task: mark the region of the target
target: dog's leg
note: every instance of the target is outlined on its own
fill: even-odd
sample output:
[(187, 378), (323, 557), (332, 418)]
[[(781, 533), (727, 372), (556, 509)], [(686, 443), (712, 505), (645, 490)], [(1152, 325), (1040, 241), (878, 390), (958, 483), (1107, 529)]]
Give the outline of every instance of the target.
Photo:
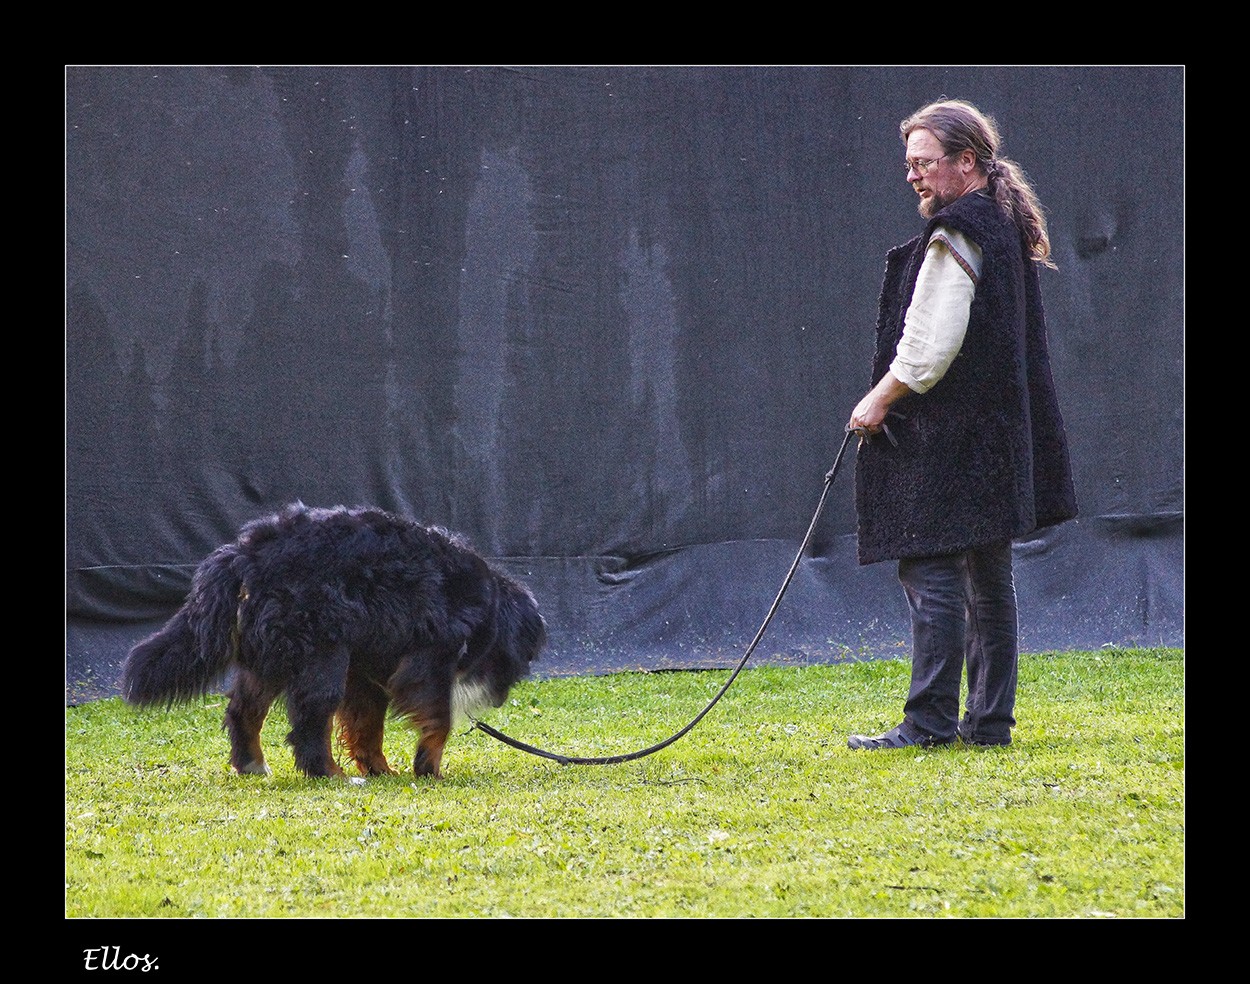
[(261, 679), (248, 670), (239, 667), (231, 688), (223, 727), (228, 731), (231, 747), (231, 765), (240, 775), (268, 775), (271, 771), (266, 763), (260, 740), (261, 729), (278, 691), (265, 685)]
[(382, 686), (362, 673), (350, 669), (344, 699), (338, 713), (341, 737), (362, 774), (367, 775), (395, 774), (384, 755), (383, 744), (385, 718), (390, 697)]
[(417, 777), (426, 776), (441, 778), (441, 760), (452, 723), (451, 685), (454, 654), (440, 654), (427, 658), (428, 654), (418, 654), (405, 662), (388, 683), (396, 712), (411, 723), (420, 733), (414, 760), (413, 772)]
[(441, 767), (441, 760), (450, 730), (450, 712), (442, 708), (428, 707), (422, 709), (414, 719), (420, 731), (420, 736), (414, 758), (414, 775), (442, 778)]
[(295, 660), (298, 670), (286, 687), (288, 716), (292, 725), (286, 739), (292, 748), (297, 768), (310, 777), (340, 776), (343, 772), (332, 756), (331, 739), (334, 716), (344, 698), (349, 657), (346, 647), (339, 644), (322, 644), (302, 658)]

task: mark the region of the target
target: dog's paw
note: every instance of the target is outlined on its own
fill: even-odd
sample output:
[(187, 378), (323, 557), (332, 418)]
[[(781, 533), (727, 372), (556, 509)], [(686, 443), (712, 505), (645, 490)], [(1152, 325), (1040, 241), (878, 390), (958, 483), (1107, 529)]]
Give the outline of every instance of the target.
[(397, 775), (396, 770), (392, 768), (384, 757), (380, 755), (376, 757), (362, 757), (356, 759), (356, 765), (362, 776)]
[(441, 762), (441, 750), (436, 754), (425, 747), (419, 745), (414, 756), (414, 776), (419, 777), (431, 777), (437, 779), (442, 779), (440, 766)]

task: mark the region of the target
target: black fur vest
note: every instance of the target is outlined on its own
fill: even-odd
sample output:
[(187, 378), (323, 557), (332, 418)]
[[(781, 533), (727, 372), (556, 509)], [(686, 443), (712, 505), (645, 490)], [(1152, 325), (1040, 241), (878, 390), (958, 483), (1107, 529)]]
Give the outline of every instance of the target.
[(963, 346), (944, 377), (925, 394), (910, 393), (895, 403), (887, 422), (899, 445), (895, 447), (881, 435), (860, 445), (857, 456), (856, 485), (859, 560), (862, 565), (888, 559), (946, 554), (1019, 537), (1074, 517), (1077, 513), (1066, 436), (1052, 378), (1037, 265), (1027, 257), (1017, 227), (988, 194), (974, 192), (961, 197), (935, 215), (921, 235), (889, 251), (880, 299), (872, 383), (879, 381), (892, 361), (929, 238), (938, 225), (948, 225), (968, 235), (983, 250), (983, 262)]

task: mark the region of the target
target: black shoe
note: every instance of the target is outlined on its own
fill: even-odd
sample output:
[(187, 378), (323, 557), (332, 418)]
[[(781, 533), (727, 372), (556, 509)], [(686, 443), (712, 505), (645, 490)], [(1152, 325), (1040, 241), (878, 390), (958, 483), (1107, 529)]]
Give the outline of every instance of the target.
[(967, 745), (979, 747), (1000, 747), (1010, 745), (1012, 740), (1010, 736), (1002, 737), (989, 737), (973, 736), (965, 734), (962, 728), (957, 731), (957, 736), (962, 743)]
[(881, 735), (876, 736), (852, 735), (848, 738), (847, 744), (850, 749), (861, 750), (871, 750), (894, 749), (914, 746), (919, 747), (930, 747), (949, 744), (954, 740), (952, 738), (942, 739), (931, 736), (910, 737), (902, 731), (902, 724)]

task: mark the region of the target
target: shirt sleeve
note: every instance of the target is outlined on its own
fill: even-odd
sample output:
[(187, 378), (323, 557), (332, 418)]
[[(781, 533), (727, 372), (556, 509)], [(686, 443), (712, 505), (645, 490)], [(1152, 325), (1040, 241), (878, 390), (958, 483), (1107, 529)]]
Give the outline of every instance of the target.
[(939, 226), (930, 239), (918, 276), (912, 299), (904, 318), (904, 329), (889, 371), (914, 392), (926, 393), (942, 378), (961, 348), (968, 324), (971, 305), (981, 272), (982, 251), (971, 239), (949, 227)]

